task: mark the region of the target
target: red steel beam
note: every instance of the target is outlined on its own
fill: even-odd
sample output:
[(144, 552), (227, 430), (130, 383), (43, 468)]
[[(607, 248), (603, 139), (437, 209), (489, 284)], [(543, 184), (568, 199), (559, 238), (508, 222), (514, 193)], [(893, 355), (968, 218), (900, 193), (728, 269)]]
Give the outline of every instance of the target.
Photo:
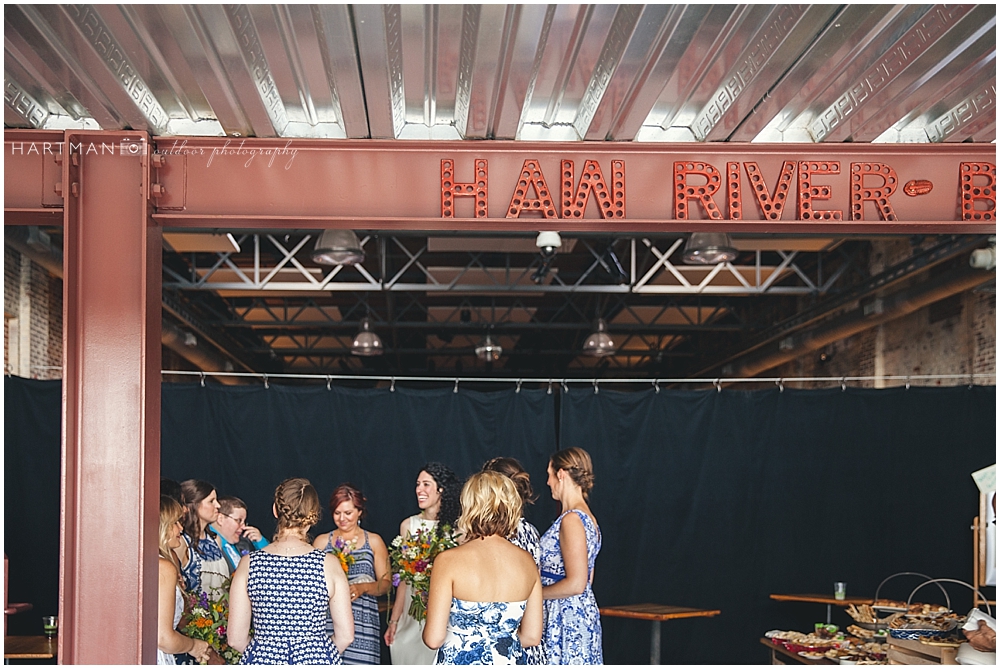
[(4, 130), (4, 204), (6, 225), (61, 225), (63, 217), (61, 190), (61, 165), (64, 131), (17, 130)]
[[(59, 660), (71, 664), (155, 664), (156, 642), (160, 401), (161, 235), (148, 206), (149, 170), (147, 156), (87, 150), (108, 140), (109, 133), (67, 132), (61, 175), (66, 195), (64, 223), (63, 404)], [(145, 133), (120, 131), (113, 136), (146, 146)]]
[[(995, 193), (988, 175), (976, 176), (976, 187), (992, 191), (975, 204), (980, 220), (962, 220), (960, 169), (964, 162), (995, 169), (994, 144), (694, 144), (471, 142), (191, 138), (157, 139), (156, 218), (166, 227), (211, 229), (326, 228), (513, 231), (664, 232), (717, 231), (771, 233), (865, 234), (926, 232), (978, 233), (995, 231)], [(580, 192), (584, 172), (595, 179), (595, 188)], [(764, 208), (780, 203), (781, 215), (772, 218)], [(808, 211), (831, 211), (827, 217), (805, 218)], [(609, 213), (607, 219), (599, 216), (599, 206)]]

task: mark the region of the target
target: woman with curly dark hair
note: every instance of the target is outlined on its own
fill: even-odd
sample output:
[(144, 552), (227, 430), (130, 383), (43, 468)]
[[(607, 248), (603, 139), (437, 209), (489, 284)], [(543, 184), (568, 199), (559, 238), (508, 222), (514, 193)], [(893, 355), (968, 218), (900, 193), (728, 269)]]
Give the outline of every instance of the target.
[[(431, 462), (421, 468), (416, 481), (416, 496), (420, 513), (403, 520), (400, 526), (400, 536), (412, 535), (419, 531), (431, 531), (438, 533), (445, 531), (454, 531), (461, 509), (460, 497), (461, 484), (453, 471), (441, 463)], [(422, 640), (423, 623), (409, 615), (407, 608), (410, 598), (407, 585), (401, 582), (396, 591), (395, 601), (389, 617), (385, 639), (386, 645), (390, 647), (390, 653), (393, 664), (433, 664), (435, 651), (427, 647)]]

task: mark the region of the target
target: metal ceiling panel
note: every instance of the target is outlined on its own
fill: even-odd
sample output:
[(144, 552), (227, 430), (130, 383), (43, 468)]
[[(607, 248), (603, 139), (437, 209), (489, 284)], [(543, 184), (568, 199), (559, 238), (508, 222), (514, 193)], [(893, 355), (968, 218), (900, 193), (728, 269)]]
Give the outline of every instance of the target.
[(994, 5), (576, 5), (358, 5), (9, 5), (5, 7), (5, 126), (28, 128), (144, 129), (158, 136), (306, 137), (315, 138), (587, 140), (596, 141), (938, 142), (995, 140), (996, 10)]

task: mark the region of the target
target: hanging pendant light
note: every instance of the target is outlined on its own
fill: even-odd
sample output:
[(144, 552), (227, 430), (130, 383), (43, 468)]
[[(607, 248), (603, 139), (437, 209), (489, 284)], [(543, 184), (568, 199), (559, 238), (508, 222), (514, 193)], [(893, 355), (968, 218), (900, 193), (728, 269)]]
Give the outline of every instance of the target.
[(597, 330), (588, 336), (583, 346), (583, 353), (595, 357), (603, 357), (614, 354), (616, 349), (613, 341), (607, 333), (607, 325), (605, 320), (602, 318), (597, 321)]
[(361, 320), (360, 329), (352, 343), (351, 351), (353, 355), (368, 357), (382, 355), (384, 352), (383, 344), (379, 336), (372, 330), (370, 319), (366, 317)]
[(727, 262), (731, 262), (737, 258), (737, 250), (733, 246), (729, 235), (725, 233), (692, 233), (686, 244), (682, 253), (683, 260), (689, 264), (715, 265)]
[(475, 348), (475, 355), (481, 360), (489, 362), (498, 361), (502, 354), (502, 347), (498, 344), (494, 343), (490, 335), (488, 334), (482, 344)]
[(311, 256), (313, 261), (319, 264), (330, 265), (355, 265), (364, 261), (365, 255), (356, 233), (352, 230), (346, 229), (330, 229), (324, 231), (318, 238), (313, 252)]

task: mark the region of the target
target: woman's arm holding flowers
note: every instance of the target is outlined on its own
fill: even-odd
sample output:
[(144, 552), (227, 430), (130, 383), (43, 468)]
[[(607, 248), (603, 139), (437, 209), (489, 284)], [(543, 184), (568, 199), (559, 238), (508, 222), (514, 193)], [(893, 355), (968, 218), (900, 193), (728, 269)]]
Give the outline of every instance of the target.
[(251, 619), (251, 605), (247, 590), (249, 567), (249, 556), (243, 556), (232, 578), (229, 595), (229, 603), (230, 607), (227, 631), (227, 640), (229, 645), (240, 653), (244, 652), (249, 643), (249, 634)]
[(353, 642), (355, 633), (354, 624), (354, 618), (351, 603), (350, 591), (346, 576), (338, 558), (332, 554), (326, 554), (324, 562), (324, 571), (330, 596), (330, 609), (334, 632), (334, 643), (341, 654)]
[[(408, 587), (404, 582), (393, 582), (396, 586), (395, 599), (389, 617), (387, 624), (387, 628), (384, 639), (387, 646), (391, 646), (395, 638), (397, 626), (401, 616), (405, 614), (408, 598)], [(399, 537), (405, 536), (408, 531), (409, 519), (404, 519), (400, 526)]]
[(157, 645), (162, 652), (173, 654), (188, 653), (199, 660), (203, 659), (207, 653), (208, 645), (205, 641), (193, 639), (181, 634), (173, 627), (175, 600), (175, 591), (178, 585), (178, 574), (173, 564), (166, 559), (158, 558), (158, 590)]

